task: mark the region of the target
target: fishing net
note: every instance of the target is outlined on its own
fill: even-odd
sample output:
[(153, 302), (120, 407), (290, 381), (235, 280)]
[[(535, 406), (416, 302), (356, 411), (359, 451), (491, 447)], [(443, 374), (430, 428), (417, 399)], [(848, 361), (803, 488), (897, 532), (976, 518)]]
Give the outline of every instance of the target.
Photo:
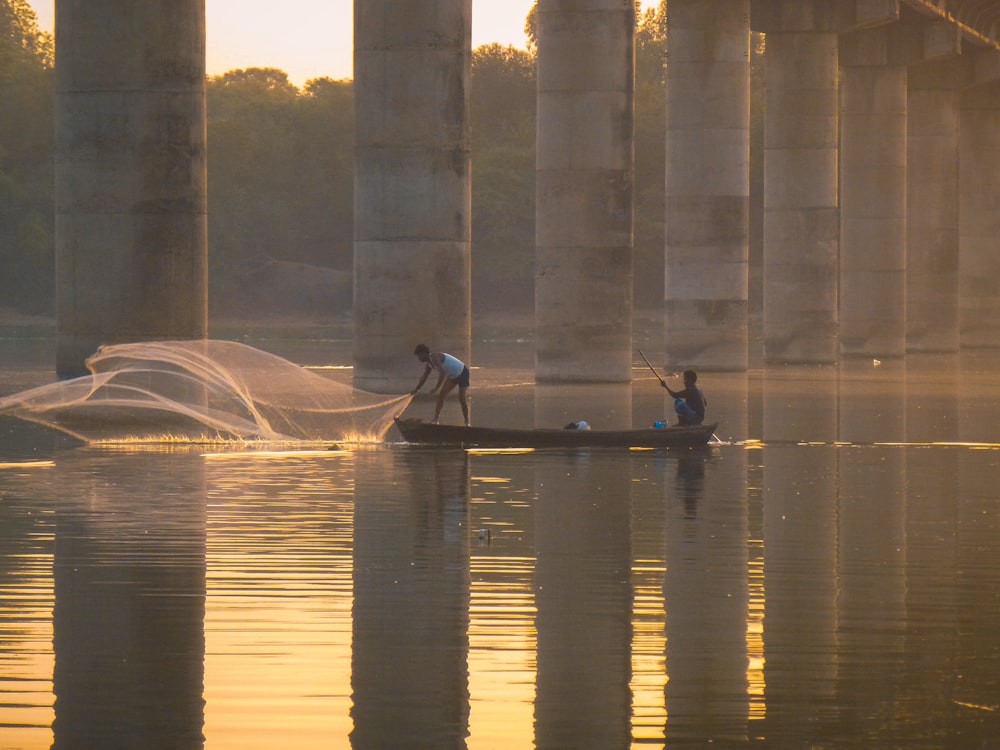
[(235, 342), (202, 340), (136, 343), (105, 346), (87, 360), (90, 375), (42, 386), (0, 399), (0, 412), (67, 432), (86, 442), (129, 441), (190, 441), (247, 440), (284, 441), (358, 441), (381, 440), (396, 418), (408, 405), (412, 396), (388, 397), (361, 391), (268, 353)]

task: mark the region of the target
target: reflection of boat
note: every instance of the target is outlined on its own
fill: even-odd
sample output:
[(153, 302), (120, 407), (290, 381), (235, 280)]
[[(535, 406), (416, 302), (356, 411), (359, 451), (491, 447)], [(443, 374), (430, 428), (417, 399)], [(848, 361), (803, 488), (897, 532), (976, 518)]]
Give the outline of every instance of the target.
[(415, 419), (397, 419), (395, 424), (406, 441), (411, 443), (501, 448), (584, 447), (687, 447), (707, 444), (714, 432), (718, 423), (698, 425), (655, 428), (612, 430), (543, 428), (532, 429), (497, 428), (434, 424)]

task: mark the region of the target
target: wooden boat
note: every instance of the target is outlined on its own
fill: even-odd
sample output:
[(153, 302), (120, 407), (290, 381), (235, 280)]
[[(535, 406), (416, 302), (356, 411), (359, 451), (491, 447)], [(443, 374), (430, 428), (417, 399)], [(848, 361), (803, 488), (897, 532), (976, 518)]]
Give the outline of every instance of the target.
[(395, 423), (406, 442), (417, 444), (494, 448), (598, 447), (688, 447), (704, 445), (710, 440), (718, 423), (687, 426), (671, 426), (664, 428), (649, 428), (613, 430), (542, 428), (532, 429), (500, 428), (435, 424), (416, 419), (396, 419)]

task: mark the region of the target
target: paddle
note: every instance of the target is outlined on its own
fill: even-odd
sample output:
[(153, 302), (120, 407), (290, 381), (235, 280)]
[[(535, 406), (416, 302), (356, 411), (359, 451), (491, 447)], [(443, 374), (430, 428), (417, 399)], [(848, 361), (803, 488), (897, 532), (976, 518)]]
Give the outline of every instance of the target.
[(638, 351), (643, 360), (649, 368), (657, 378), (662, 386), (666, 387), (665, 381), (661, 378), (657, 372), (650, 363), (641, 350)]

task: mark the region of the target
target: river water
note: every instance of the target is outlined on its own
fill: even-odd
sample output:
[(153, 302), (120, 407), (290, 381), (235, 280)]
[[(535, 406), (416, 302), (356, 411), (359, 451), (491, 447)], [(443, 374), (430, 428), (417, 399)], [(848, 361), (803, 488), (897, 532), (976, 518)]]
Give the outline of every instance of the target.
[[(720, 442), (701, 450), (551, 450), (515, 452), (417, 448), (396, 443), (336, 450), (179, 445), (92, 447), (24, 423), (0, 419), (0, 748), (626, 748), (630, 747), (997, 748), (1000, 716), (1000, 354), (975, 353), (811, 368), (773, 367), (700, 377)], [(670, 405), (650, 372), (637, 364), (631, 386), (534, 386), (528, 344), (494, 342), (478, 346), (471, 391), (474, 423), (552, 426), (583, 418), (596, 427), (645, 426), (667, 414)], [(51, 381), (51, 341), (0, 343), (0, 394)], [(270, 342), (255, 345), (304, 365), (349, 364), (348, 342)], [(434, 404), (418, 398), (407, 414), (428, 417)], [(457, 423), (461, 413), (452, 398), (442, 416)]]

